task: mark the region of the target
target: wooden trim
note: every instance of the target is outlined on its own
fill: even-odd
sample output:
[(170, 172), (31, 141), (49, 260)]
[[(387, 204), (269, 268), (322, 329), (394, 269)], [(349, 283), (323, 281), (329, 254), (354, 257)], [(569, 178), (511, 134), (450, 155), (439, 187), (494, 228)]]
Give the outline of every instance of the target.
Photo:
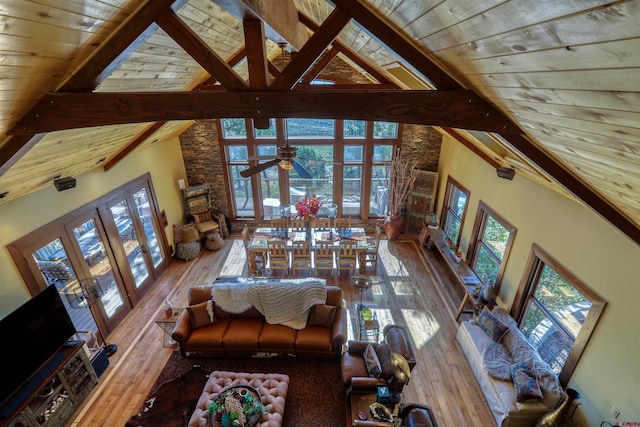
[(449, 175), (447, 178), (447, 183), (445, 189), (445, 194), (444, 201), (441, 212), (440, 228), (446, 233), (444, 229), (444, 225), (449, 213), (449, 208), (451, 204), (451, 198), (453, 195), (452, 191), (452, 186), (454, 186), (466, 195), (466, 201), (462, 218), (461, 219), (461, 224), (459, 234), (456, 242), (456, 246), (459, 247), (469, 205), (470, 201), (471, 192), (463, 186), (459, 182)]
[(478, 147), (462, 134), (455, 129), (448, 127), (443, 127), (442, 129), (459, 142), (475, 154), (494, 168), (498, 168), (503, 165), (494, 158), (478, 148)]
[(143, 143), (149, 138), (167, 122), (157, 122), (148, 126), (147, 129), (140, 134), (131, 142), (118, 152), (110, 159), (106, 162), (103, 168), (105, 172), (112, 168), (122, 160), (129, 154), (134, 151), (137, 147)]

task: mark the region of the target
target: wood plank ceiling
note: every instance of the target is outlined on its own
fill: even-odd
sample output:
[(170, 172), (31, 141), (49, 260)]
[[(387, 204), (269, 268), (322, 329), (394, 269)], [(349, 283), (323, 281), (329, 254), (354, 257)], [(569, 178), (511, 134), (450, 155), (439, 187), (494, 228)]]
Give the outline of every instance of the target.
[[(96, 168), (110, 169), (129, 153), (183, 133), (196, 119), (246, 116), (263, 125), (268, 117), (328, 117), (425, 123), (451, 135), (495, 167), (505, 166), (586, 204), (640, 244), (640, 86), (636, 77), (640, 63), (640, 1), (567, 0), (560, 2), (534, 2), (523, 0), (331, 0), (188, 0), (89, 0), (84, 2), (47, 0), (6, 0), (0, 7), (0, 193), (8, 192), (0, 204), (50, 185), (55, 176), (75, 176)], [(340, 85), (320, 90), (307, 84), (336, 56), (359, 70), (372, 84)], [(281, 42), (294, 54), (285, 69), (280, 69)]]

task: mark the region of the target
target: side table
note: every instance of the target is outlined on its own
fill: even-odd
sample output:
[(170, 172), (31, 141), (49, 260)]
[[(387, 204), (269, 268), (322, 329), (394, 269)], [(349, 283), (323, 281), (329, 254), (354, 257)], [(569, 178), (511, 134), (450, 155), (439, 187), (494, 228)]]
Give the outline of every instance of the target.
[(163, 310), (155, 319), (155, 323), (159, 325), (164, 331), (163, 338), (163, 347), (172, 347), (177, 343), (171, 338), (171, 334), (175, 326), (182, 309), (174, 309), (172, 316), (167, 317)]
[[(357, 425), (359, 418), (359, 413), (364, 412), (367, 416), (367, 421), (373, 421), (374, 419), (369, 408), (371, 404), (376, 403), (377, 397), (377, 393), (354, 393), (351, 394), (350, 408), (347, 408), (347, 426)], [(397, 418), (397, 404), (392, 412), (393, 414), (394, 422)], [(391, 427), (394, 423), (386, 423)]]

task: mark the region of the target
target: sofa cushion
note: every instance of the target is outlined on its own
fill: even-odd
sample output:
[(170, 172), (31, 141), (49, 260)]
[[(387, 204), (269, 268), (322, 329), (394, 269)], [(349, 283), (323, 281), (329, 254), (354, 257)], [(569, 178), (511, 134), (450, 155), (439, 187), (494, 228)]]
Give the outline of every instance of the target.
[(259, 338), (264, 321), (260, 318), (234, 318), (229, 320), (229, 325), (222, 339), (224, 348), (227, 349), (258, 349), (258, 344)]
[(222, 319), (215, 323), (195, 329), (192, 329), (190, 334), (187, 339), (188, 345), (190, 351), (201, 351), (209, 349), (223, 349), (223, 338), (229, 323), (229, 319)]
[(307, 327), (301, 330), (297, 330), (295, 343), (296, 347), (296, 350), (301, 349), (308, 351), (315, 351), (326, 352), (331, 351), (333, 347), (332, 344), (331, 329), (318, 326), (308, 325)]
[(210, 299), (209, 301), (187, 307), (187, 310), (189, 314), (192, 328), (198, 328), (215, 323), (217, 320), (214, 315), (213, 310), (213, 303)]
[(500, 342), (503, 338), (509, 331), (509, 327), (504, 324), (496, 317), (492, 314), (486, 306), (484, 306), (481, 312), (475, 320), (476, 324), (482, 328), (492, 340), (496, 342)]
[(518, 402), (525, 402), (529, 400), (542, 400), (543, 396), (540, 387), (539, 387), (533, 363), (530, 359), (516, 361), (512, 366), (511, 369), (514, 387), (516, 392), (516, 398)]
[(368, 344), (363, 354), (363, 359), (364, 359), (367, 370), (369, 376), (379, 378), (382, 372), (380, 362), (374, 348), (371, 344)]
[(316, 326), (320, 326), (324, 327), (331, 328), (333, 324), (337, 308), (334, 306), (323, 304), (319, 304), (313, 306), (310, 311), (308, 325)]
[(296, 330), (290, 327), (282, 325), (277, 325), (265, 323), (260, 333), (258, 345), (260, 349), (269, 350), (273, 350), (278, 349), (294, 351), (295, 346)]

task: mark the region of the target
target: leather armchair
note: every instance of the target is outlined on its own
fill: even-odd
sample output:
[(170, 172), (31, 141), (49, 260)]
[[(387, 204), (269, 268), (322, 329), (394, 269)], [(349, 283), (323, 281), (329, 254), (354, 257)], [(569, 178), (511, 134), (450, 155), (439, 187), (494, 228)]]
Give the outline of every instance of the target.
[[(406, 427), (438, 427), (438, 424), (436, 420), (431, 407), (425, 404), (411, 403), (400, 405), (398, 417), (401, 421), (399, 426)], [(352, 427), (389, 427), (390, 423), (375, 421), (366, 420), (368, 421), (355, 420)]]
[[(349, 400), (352, 392), (361, 392), (376, 393), (378, 386), (388, 386), (391, 391), (400, 393), (404, 385), (395, 378), (391, 364), (391, 352), (401, 354), (407, 361), (411, 371), (416, 365), (415, 352), (406, 328), (399, 325), (387, 325), (383, 330), (383, 340), (380, 344), (363, 341), (349, 341), (346, 349), (341, 358), (341, 372), (342, 380), (347, 388), (347, 398)], [(369, 376), (363, 355), (366, 348), (370, 343), (375, 349), (382, 366), (382, 375), (378, 378)]]

